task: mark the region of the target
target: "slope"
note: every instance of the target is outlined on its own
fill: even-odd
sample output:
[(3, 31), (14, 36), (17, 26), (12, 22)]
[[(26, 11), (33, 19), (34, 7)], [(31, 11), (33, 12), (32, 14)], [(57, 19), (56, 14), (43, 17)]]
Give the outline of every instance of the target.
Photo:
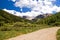
[(56, 26), (60, 25), (60, 12), (59, 12), (55, 14), (46, 18), (40, 19), (39, 19), (34, 23), (39, 24), (44, 24)]
[(3, 23), (8, 23), (19, 22), (29, 22), (29, 20), (25, 19), (22, 18), (11, 14), (6, 12), (2, 10), (0, 10), (0, 24)]

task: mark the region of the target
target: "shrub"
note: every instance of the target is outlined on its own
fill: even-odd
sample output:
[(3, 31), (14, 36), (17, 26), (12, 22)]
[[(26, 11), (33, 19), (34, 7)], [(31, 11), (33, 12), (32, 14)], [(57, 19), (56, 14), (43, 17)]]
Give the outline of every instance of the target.
[(60, 26), (60, 22), (56, 22), (51, 25), (53, 26)]

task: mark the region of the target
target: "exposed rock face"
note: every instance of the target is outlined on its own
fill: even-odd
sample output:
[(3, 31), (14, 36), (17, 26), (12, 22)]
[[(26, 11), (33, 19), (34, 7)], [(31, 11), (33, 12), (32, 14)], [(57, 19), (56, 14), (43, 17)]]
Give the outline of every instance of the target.
[(45, 18), (52, 15), (53, 14), (50, 14), (46, 13), (48, 14), (42, 14), (35, 17), (37, 18)]
[(39, 19), (37, 18), (41, 19), (39, 18), (45, 18), (52, 15), (53, 14), (47, 14), (49, 13), (45, 14), (41, 14), (35, 17), (25, 16), (22, 17), (29, 20), (35, 19)]
[(35, 18), (33, 17), (27, 16), (23, 16), (24, 20), (25, 19), (31, 20)]

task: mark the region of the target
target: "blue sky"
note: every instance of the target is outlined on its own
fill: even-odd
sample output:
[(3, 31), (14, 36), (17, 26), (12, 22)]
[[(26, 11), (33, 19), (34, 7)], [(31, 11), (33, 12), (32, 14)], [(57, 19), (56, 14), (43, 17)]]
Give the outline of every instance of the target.
[(53, 4), (57, 4), (55, 5), (60, 6), (60, 0), (58, 0)]
[[(0, 0), (0, 9), (4, 9), (13, 10), (21, 12), (21, 9), (19, 7), (15, 7), (14, 4), (15, 2), (7, 0)], [(31, 9), (26, 7), (21, 8), (23, 9), (22, 12), (26, 12), (31, 11)]]
[[(11, 10), (20, 11), (21, 13), (21, 9), (19, 7), (15, 7), (14, 4), (16, 2), (14, 2), (7, 0), (0, 0), (0, 9), (6, 9)], [(31, 11), (31, 9), (26, 7), (23, 7), (23, 12)], [(58, 1), (54, 2), (54, 5), (60, 6), (60, 0), (56, 0)]]

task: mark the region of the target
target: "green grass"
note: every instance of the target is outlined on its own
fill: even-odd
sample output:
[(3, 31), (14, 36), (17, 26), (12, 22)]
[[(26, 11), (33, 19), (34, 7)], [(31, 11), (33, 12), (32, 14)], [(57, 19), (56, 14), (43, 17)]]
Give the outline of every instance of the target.
[(57, 40), (60, 40), (60, 28), (57, 32)]
[(17, 36), (21, 34), (23, 34), (18, 31), (0, 31), (0, 40), (4, 40), (9, 38)]
[(16, 22), (18, 23), (8, 24), (3, 25), (5, 26), (0, 26), (0, 40), (4, 40), (10, 38), (20, 35), (29, 33), (43, 28), (48, 28), (50, 26), (43, 25), (39, 25), (26, 23)]

